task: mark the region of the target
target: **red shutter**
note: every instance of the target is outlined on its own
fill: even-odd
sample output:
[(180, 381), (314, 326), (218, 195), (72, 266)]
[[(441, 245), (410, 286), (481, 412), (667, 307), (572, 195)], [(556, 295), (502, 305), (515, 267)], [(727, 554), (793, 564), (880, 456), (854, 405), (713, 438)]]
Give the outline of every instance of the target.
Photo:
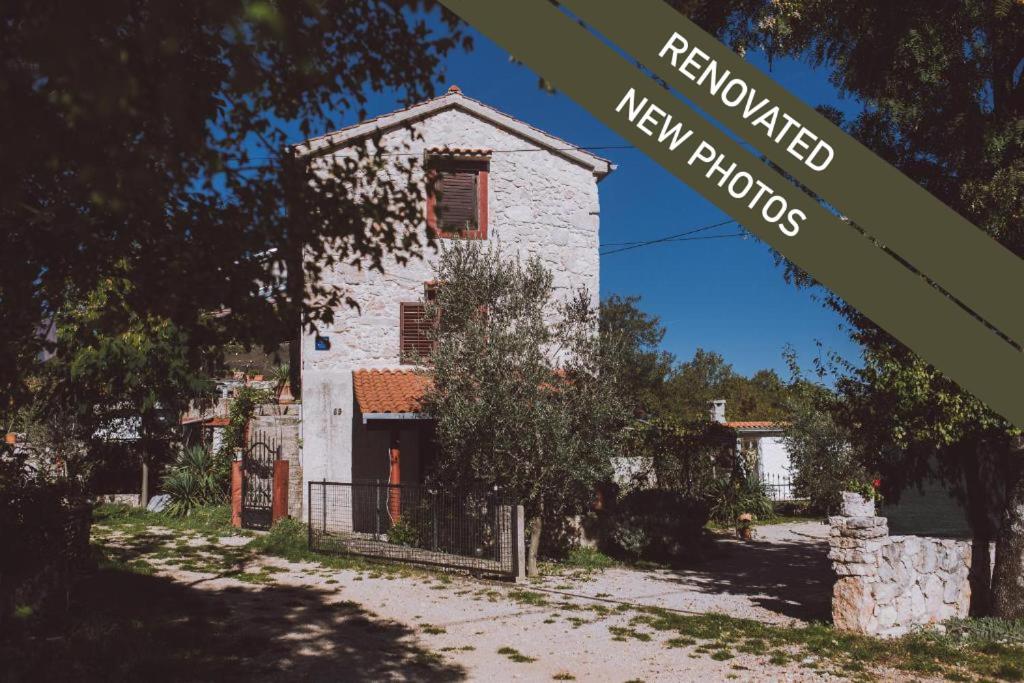
[(436, 188), (440, 196), (436, 206), (438, 226), (442, 232), (455, 232), (476, 230), (478, 225), (478, 202), (477, 179), (478, 173), (474, 170), (445, 170), (440, 172)]
[(430, 356), (433, 344), (431, 337), (432, 325), (426, 316), (425, 305), (421, 303), (410, 303), (402, 302), (400, 306), (400, 362), (417, 364), (422, 362)]

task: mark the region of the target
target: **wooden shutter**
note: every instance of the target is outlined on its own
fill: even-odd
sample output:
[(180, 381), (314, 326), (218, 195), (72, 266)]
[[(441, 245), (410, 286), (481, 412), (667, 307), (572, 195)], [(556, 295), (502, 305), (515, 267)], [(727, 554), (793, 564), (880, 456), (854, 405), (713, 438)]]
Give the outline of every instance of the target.
[(442, 170), (439, 174), (436, 188), (440, 196), (436, 205), (438, 228), (443, 232), (459, 233), (457, 232), (476, 230), (478, 225), (478, 209), (477, 170)]
[(427, 318), (424, 303), (404, 303), (400, 303), (400, 360), (404, 363), (419, 363), (428, 358), (432, 350), (432, 323)]

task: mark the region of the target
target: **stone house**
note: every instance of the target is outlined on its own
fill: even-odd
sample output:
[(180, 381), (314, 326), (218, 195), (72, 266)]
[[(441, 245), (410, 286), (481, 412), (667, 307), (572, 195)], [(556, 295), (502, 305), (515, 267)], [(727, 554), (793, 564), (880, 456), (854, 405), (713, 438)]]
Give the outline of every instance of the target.
[(794, 494), (791, 483), (793, 472), (790, 455), (784, 440), (784, 424), (776, 421), (730, 421), (726, 419), (726, 400), (718, 399), (711, 402), (710, 411), (711, 419), (732, 430), (736, 437), (736, 453), (744, 454), (756, 468), (756, 474), (759, 480), (768, 486), (768, 493), (775, 500), (791, 500)]
[[(567, 295), (584, 286), (596, 299), (599, 289), (599, 182), (615, 168), (608, 161), (471, 98), (453, 86), (443, 96), (307, 141), (304, 148), (311, 158), (352, 153), (345, 148), (378, 134), (380, 147), (415, 155), (438, 174), (441, 206), (435, 196), (426, 197), (424, 230), (432, 230), (442, 239), (477, 239), (497, 243), (506, 257), (540, 256), (553, 275), (557, 291)], [(324, 273), (330, 284), (341, 286), (359, 305), (359, 310), (344, 306), (336, 311), (334, 321), (301, 338), (302, 417), (301, 426), (301, 468), (304, 494), (310, 481), (417, 483), (423, 480), (433, 456), (430, 420), (420, 413), (418, 401), (429, 379), (401, 360), (410, 352), (425, 351), (423, 301), (434, 278), (438, 254), (428, 249), (422, 258), (403, 264), (385, 259), (383, 273), (339, 265)]]

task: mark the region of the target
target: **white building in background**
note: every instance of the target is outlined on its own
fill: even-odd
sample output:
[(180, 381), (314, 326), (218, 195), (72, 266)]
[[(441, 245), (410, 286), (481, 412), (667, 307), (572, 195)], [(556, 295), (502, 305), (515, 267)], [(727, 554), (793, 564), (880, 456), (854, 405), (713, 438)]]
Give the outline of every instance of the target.
[[(539, 257), (553, 274), (556, 291), (566, 297), (585, 287), (597, 301), (599, 289), (599, 201), (597, 184), (614, 169), (610, 162), (470, 98), (454, 86), (443, 96), (308, 141), (302, 146), (308, 158), (346, 157), (354, 144), (379, 135), (379, 147), (402, 152), (393, 156), (396, 165), (412, 154), (439, 174), (441, 198), (426, 197), (424, 231), (432, 230), (442, 239), (480, 239), (499, 245), (504, 257)], [(346, 265), (334, 266), (322, 275), (326, 283), (339, 286), (359, 304), (358, 310), (345, 306), (336, 309), (333, 323), (301, 338), (302, 405), (301, 466), (304, 493), (310, 481), (418, 483), (429, 469), (433, 454), (432, 425), (419, 411), (419, 399), (429, 379), (402, 358), (429, 351), (423, 302), (430, 295), (438, 254), (429, 252), (404, 264), (385, 258), (383, 273)]]
[(756, 470), (760, 480), (771, 487), (770, 491), (777, 500), (792, 498), (792, 492), (789, 484), (793, 475), (790, 455), (784, 441), (784, 424), (772, 421), (727, 421), (726, 416), (726, 402), (723, 398), (711, 402), (710, 413), (711, 419), (736, 432), (736, 453), (746, 454), (756, 462)]

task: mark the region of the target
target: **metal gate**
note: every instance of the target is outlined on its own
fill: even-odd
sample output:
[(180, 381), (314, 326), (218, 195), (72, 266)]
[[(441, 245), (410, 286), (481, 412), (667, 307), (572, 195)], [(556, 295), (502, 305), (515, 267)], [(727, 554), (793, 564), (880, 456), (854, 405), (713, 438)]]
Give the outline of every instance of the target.
[(254, 529), (270, 529), (272, 522), (273, 487), (274, 464), (280, 457), (280, 444), (269, 439), (265, 433), (257, 432), (243, 453), (242, 462), (242, 502), (241, 519), (243, 528)]

